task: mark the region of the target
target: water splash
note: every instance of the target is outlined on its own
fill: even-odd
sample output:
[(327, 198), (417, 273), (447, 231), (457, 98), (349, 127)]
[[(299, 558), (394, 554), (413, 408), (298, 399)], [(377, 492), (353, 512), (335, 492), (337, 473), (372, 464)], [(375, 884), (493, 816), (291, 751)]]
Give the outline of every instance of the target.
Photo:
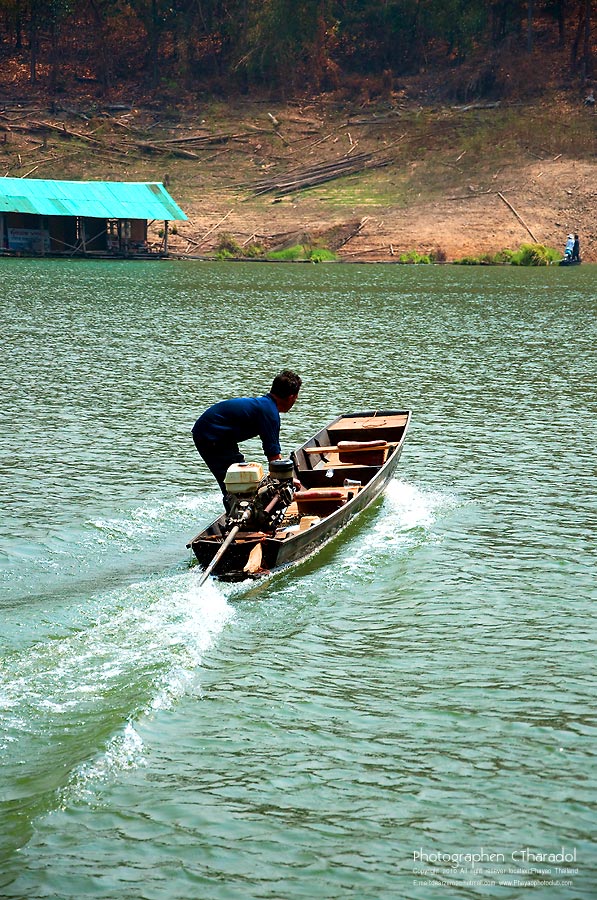
[(369, 527), (362, 532), (356, 546), (351, 546), (349, 555), (339, 562), (344, 571), (372, 571), (385, 558), (393, 557), (422, 542), (431, 539), (432, 529), (438, 517), (441, 513), (458, 505), (457, 497), (447, 492), (428, 490), (406, 481), (392, 480), (385, 491), (381, 513)]

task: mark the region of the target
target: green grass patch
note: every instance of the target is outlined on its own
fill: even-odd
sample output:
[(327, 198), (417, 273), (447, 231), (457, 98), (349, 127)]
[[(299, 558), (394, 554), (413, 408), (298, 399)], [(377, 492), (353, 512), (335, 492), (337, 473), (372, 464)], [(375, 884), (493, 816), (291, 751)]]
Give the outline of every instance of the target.
[(561, 253), (553, 248), (550, 248), (540, 244), (524, 244), (512, 255), (511, 264), (519, 266), (548, 266), (561, 259)]
[(266, 258), (273, 261), (295, 261), (305, 259), (305, 248), (301, 245), (296, 245), (277, 251), (272, 251), (266, 254)]
[(494, 254), (486, 253), (476, 257), (468, 256), (454, 261), (454, 265), (504, 265), (508, 264), (518, 266), (546, 266), (551, 265), (561, 259), (561, 254), (558, 250), (539, 244), (524, 244), (516, 251), (505, 249)]
[(265, 255), (267, 259), (273, 261), (309, 261), (315, 263), (336, 261), (338, 258), (335, 253), (326, 248), (320, 247), (310, 247), (303, 245), (293, 245), (295, 246), (276, 251), (272, 251)]
[(329, 262), (336, 261), (338, 257), (334, 252), (326, 248), (314, 248), (307, 252), (307, 258), (312, 262), (318, 263), (321, 262)]
[(431, 264), (433, 260), (430, 254), (422, 254), (415, 250), (402, 253), (399, 257), (399, 262), (406, 264)]
[(348, 206), (356, 206), (373, 208), (391, 206), (406, 207), (412, 188), (408, 176), (400, 171), (400, 163), (394, 163), (387, 167), (347, 175), (308, 189), (300, 193), (308, 193), (310, 199), (321, 201), (331, 208), (344, 208)]

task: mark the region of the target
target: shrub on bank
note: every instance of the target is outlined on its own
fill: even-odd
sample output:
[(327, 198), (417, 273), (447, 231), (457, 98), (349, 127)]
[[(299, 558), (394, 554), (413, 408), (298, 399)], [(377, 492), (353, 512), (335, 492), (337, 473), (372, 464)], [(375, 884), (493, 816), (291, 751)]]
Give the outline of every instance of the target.
[(215, 247), (216, 258), (221, 259), (239, 258), (243, 252), (241, 247), (231, 234), (227, 232), (222, 232)]
[(513, 254), (511, 261), (512, 265), (529, 266), (547, 266), (561, 259), (561, 253), (558, 251), (540, 244), (523, 244), (518, 251)]
[(512, 251), (508, 249), (501, 250), (494, 254), (486, 253), (477, 257), (469, 256), (454, 260), (454, 265), (500, 265), (533, 266), (548, 266), (558, 261), (562, 257), (558, 250), (539, 244), (522, 244), (518, 251)]
[(505, 249), (494, 254), (486, 253), (479, 256), (468, 256), (455, 260), (453, 264), (458, 265), (504, 265), (512, 263), (513, 252), (509, 250)]
[(430, 264), (432, 261), (430, 254), (422, 254), (415, 250), (402, 253), (399, 257), (399, 262), (405, 264)]
[(420, 253), (419, 251), (413, 250), (402, 253), (398, 258), (398, 262), (402, 264), (423, 264), (442, 263), (446, 261), (446, 252), (442, 249), (438, 247), (434, 250), (429, 250), (425, 253)]
[(216, 258), (221, 260), (230, 259), (255, 258), (262, 257), (264, 252), (262, 246), (256, 243), (251, 243), (246, 246), (240, 246), (233, 236), (227, 232), (222, 232), (215, 247)]
[(326, 248), (320, 247), (308, 247), (304, 245), (296, 245), (277, 251), (271, 251), (266, 256), (267, 259), (273, 261), (310, 261), (316, 263), (327, 261), (333, 261), (337, 260), (337, 255), (333, 252)]

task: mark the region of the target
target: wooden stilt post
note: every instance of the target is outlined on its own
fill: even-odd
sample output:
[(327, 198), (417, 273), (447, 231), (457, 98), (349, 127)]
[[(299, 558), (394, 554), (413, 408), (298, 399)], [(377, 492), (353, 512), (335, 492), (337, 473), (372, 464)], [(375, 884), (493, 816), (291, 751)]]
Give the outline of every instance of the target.
[(169, 221), (165, 219), (164, 224), (164, 231), (163, 246), (164, 254), (167, 254), (168, 250), (168, 237)]

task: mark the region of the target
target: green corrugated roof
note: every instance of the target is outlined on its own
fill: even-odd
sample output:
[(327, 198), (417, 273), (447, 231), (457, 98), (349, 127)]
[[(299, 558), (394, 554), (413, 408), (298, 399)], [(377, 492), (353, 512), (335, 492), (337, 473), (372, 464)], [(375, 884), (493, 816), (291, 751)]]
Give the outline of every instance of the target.
[(13, 178), (0, 178), (0, 212), (19, 212), (42, 215), (79, 216), (95, 218), (177, 220), (187, 220), (186, 216), (165, 189), (161, 183), (121, 182), (84, 182)]

